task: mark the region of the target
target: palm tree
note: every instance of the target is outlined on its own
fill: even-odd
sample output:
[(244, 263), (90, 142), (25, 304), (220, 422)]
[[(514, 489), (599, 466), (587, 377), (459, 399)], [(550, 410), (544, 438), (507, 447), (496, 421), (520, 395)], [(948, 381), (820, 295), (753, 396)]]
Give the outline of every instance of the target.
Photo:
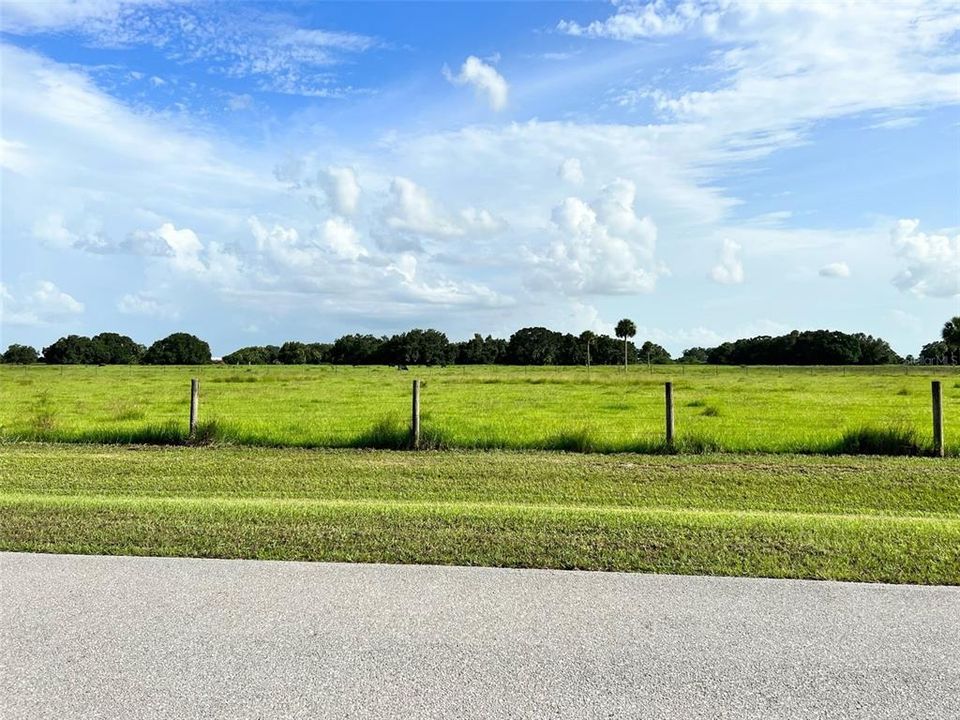
[(960, 349), (960, 316), (955, 316), (945, 323), (942, 330), (942, 340), (948, 345)]
[(622, 337), (624, 341), (624, 363), (625, 371), (627, 368), (628, 361), (627, 344), (628, 338), (633, 338), (636, 334), (636, 325), (632, 320), (626, 319), (622, 319), (616, 324), (615, 332), (617, 337)]
[(587, 330), (582, 332), (579, 339), (586, 345), (586, 363), (588, 370), (590, 366), (590, 346), (595, 342), (596, 336), (592, 331)]

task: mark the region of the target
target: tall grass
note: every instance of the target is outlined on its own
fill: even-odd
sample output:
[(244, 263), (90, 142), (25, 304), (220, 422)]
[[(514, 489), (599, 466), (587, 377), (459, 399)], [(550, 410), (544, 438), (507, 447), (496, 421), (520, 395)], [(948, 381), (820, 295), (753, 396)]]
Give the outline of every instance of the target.
[(910, 427), (898, 426), (888, 427), (863, 427), (845, 432), (833, 451), (842, 454), (912, 456), (930, 453), (930, 447), (921, 441), (916, 430)]

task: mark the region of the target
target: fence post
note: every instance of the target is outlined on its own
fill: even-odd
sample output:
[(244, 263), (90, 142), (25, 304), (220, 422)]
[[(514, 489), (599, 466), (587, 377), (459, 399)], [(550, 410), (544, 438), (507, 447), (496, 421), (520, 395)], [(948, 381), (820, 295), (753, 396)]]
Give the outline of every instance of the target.
[(411, 430), (411, 445), (414, 450), (419, 449), (420, 443), (420, 380), (414, 378), (412, 388), (412, 407)]
[(195, 436), (197, 428), (198, 418), (199, 392), (199, 380), (194, 377), (191, 381), (190, 419), (189, 420), (189, 433), (191, 438)]
[(931, 382), (932, 396), (933, 428), (933, 447), (934, 455), (938, 457), (944, 457), (945, 453), (942, 402), (942, 390), (940, 381), (935, 380)]
[(665, 382), (665, 389), (666, 427), (666, 444), (673, 447), (674, 441), (674, 410), (673, 401), (672, 382)]

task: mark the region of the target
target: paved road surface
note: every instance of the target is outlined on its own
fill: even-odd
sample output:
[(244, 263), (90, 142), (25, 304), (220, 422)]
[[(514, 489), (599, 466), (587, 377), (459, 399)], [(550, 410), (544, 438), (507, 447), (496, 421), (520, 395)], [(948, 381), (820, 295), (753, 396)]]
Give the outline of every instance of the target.
[(0, 709), (4, 718), (615, 718), (960, 718), (960, 588), (524, 570), (13, 554), (0, 554)]

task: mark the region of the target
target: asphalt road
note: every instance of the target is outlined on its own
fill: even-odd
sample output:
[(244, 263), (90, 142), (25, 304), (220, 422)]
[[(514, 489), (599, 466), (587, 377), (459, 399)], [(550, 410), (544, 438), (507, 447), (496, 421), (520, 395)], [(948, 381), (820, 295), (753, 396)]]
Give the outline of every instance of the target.
[(0, 553), (0, 706), (4, 718), (760, 718), (960, 718), (960, 588), (530, 570), (16, 554)]

